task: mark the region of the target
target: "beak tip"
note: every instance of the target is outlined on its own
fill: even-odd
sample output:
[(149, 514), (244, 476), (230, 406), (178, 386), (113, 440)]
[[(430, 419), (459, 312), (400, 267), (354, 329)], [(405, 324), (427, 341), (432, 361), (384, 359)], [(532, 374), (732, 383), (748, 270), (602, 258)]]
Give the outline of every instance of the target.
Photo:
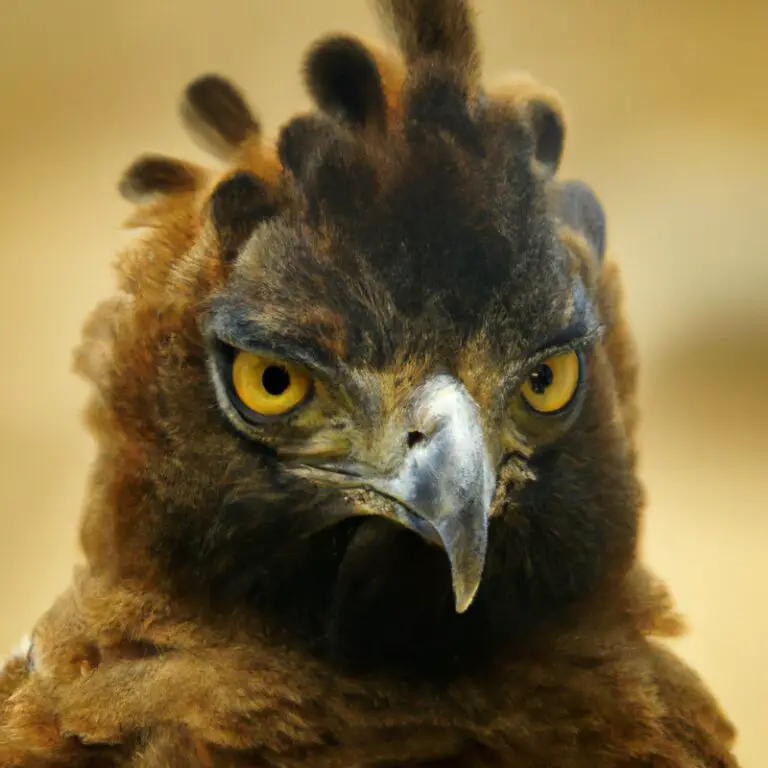
[(457, 614), (462, 614), (466, 612), (471, 605), (474, 600), (474, 595), (461, 595), (456, 592), (455, 599), (455, 608)]
[[(483, 577), (487, 547), (487, 518), (483, 514), (480, 524), (473, 528), (460, 527), (457, 534), (449, 528), (445, 530), (438, 529), (444, 550), (448, 558), (456, 612), (461, 615), (468, 610), (475, 600)], [(468, 532), (474, 533), (467, 538)]]
[(480, 577), (469, 581), (460, 578), (459, 574), (454, 572), (453, 585), (453, 589), (455, 605), (455, 609), (458, 614), (463, 614), (468, 610), (475, 600), (480, 584)]

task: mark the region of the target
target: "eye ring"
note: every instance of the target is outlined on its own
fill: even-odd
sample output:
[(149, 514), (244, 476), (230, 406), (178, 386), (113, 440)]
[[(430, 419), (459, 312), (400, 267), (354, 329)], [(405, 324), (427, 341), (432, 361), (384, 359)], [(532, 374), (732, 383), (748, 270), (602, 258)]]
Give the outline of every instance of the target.
[(569, 350), (543, 360), (529, 372), (520, 389), (520, 395), (527, 408), (533, 413), (539, 416), (554, 416), (564, 413), (575, 400), (583, 380), (583, 356), (579, 351)]
[(229, 365), (228, 380), (231, 402), (240, 415), (249, 422), (263, 423), (283, 418), (306, 404), (314, 396), (315, 384), (313, 379), (300, 365), (268, 355), (242, 350), (233, 350)]

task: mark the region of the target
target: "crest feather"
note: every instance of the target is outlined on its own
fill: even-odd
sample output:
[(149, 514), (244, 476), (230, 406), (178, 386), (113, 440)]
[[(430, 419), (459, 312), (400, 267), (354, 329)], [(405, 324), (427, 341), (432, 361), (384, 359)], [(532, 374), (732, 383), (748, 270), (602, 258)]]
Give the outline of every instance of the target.
[(191, 135), (208, 151), (215, 156), (228, 161), (242, 145), (250, 138), (259, 136), (261, 132), (260, 124), (254, 116), (246, 100), (237, 87), (224, 77), (214, 74), (208, 74), (200, 77), (189, 84), (185, 90), (180, 109), (182, 119)]

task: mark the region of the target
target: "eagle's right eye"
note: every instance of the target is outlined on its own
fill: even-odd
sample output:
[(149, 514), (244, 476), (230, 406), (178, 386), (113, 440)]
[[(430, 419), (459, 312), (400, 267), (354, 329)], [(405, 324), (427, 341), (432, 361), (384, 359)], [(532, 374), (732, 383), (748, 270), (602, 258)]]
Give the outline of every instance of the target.
[(314, 389), (313, 380), (304, 369), (293, 363), (246, 351), (238, 351), (233, 358), (231, 376), (233, 393), (239, 401), (239, 410), (245, 411), (244, 415), (252, 414), (258, 417), (275, 417), (284, 415), (304, 404), (311, 398)]

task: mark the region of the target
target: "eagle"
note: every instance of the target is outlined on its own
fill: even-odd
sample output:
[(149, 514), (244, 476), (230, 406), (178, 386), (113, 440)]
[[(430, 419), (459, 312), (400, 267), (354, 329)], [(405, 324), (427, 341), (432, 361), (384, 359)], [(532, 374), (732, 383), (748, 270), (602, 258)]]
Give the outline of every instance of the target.
[(8, 661), (0, 674), (0, 763), (19, 767), (316, 767), (735, 768), (735, 729), (702, 679), (662, 642), (684, 630), (666, 586), (642, 564), (638, 543), (644, 496), (637, 470), (636, 354), (622, 304), (620, 271), (606, 250), (606, 213), (588, 182), (559, 178), (567, 121), (558, 94), (522, 73), (493, 88), (484, 85), (473, 10), (465, 0), (380, 0), (378, 7), (396, 42), (396, 50), (349, 35), (329, 34), (310, 45), (301, 66), (313, 109), (290, 118), (271, 142), (239, 88), (222, 75), (204, 74), (186, 88), (180, 113), (191, 133), (226, 167), (213, 170), (162, 155), (143, 155), (127, 169), (118, 187), (136, 206), (129, 224), (143, 231), (118, 260), (118, 289), (87, 320), (76, 368), (93, 386), (86, 419), (98, 445), (80, 529), (85, 562), (32, 630), (29, 648)]

